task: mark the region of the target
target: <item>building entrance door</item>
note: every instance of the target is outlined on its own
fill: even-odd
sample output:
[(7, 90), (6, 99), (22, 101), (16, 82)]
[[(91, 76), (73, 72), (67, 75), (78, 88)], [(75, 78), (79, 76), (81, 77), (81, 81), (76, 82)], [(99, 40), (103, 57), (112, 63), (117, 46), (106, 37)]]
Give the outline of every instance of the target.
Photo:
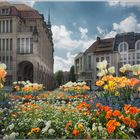
[(33, 82), (33, 64), (30, 62), (28, 61), (24, 61), (18, 64), (18, 74), (17, 72), (18, 81), (25, 81), (30, 80), (28, 81)]

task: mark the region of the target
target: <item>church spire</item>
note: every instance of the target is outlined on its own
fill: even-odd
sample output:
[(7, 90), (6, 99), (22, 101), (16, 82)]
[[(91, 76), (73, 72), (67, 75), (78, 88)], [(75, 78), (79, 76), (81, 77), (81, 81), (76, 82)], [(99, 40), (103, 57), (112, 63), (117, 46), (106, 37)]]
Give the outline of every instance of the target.
[(48, 16), (48, 27), (51, 28), (51, 24), (50, 17), (50, 9), (49, 7)]

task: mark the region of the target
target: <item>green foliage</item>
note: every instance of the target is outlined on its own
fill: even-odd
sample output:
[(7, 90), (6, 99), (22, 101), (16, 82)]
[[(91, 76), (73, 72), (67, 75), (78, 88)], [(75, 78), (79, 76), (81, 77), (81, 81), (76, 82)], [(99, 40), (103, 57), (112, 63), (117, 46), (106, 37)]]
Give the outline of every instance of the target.
[(58, 86), (62, 85), (64, 74), (63, 76), (63, 71), (60, 70), (56, 72), (55, 75), (55, 79), (57, 83)]
[(75, 74), (74, 71), (74, 66), (75, 65), (71, 66), (70, 70), (69, 79), (70, 81), (75, 82), (76, 80)]

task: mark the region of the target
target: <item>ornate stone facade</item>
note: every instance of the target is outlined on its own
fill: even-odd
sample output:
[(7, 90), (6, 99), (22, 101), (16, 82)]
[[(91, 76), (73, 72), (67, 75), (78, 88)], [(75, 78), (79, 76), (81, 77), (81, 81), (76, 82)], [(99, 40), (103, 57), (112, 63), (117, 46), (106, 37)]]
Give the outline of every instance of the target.
[(6, 84), (10, 86), (13, 81), (22, 80), (29, 80), (33, 82), (36, 82), (44, 84), (50, 90), (53, 86), (53, 70), (54, 58), (53, 54), (54, 50), (53, 45), (51, 28), (50, 17), (48, 15), (48, 23), (45, 22), (44, 19), (43, 15), (39, 14), (39, 12), (32, 8), (26, 5), (22, 4), (12, 4), (7, 2), (4, 2), (0, 3), (0, 61), (6, 64), (8, 73)]

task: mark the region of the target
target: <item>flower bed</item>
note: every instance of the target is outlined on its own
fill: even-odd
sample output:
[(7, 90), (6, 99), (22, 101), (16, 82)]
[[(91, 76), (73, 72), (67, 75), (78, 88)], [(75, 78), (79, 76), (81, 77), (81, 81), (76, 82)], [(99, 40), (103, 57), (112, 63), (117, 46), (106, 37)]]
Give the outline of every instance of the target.
[[(25, 139), (53, 139), (57, 138), (64, 139), (140, 139), (139, 131), (140, 133), (140, 117), (139, 94), (139, 86), (140, 88), (139, 73), (140, 69), (138, 66), (134, 66), (126, 65), (120, 69), (123, 74), (129, 75), (128, 72), (131, 71), (135, 76), (131, 75), (131, 77), (126, 76), (117, 77), (113, 75), (115, 71), (114, 67), (107, 69), (106, 67), (107, 65), (106, 60), (98, 64), (100, 80), (95, 83), (99, 86), (102, 91), (91, 94), (88, 93), (89, 87), (84, 84), (86, 83), (73, 83), (71, 82), (65, 85), (54, 91), (48, 92), (42, 92), (33, 86), (24, 89), (30, 89), (23, 91), (24, 84), (19, 88), (16, 87), (24, 82), (16, 83), (15, 84), (16, 89), (20, 90), (22, 94), (16, 93), (12, 93), (10, 94), (4, 93), (0, 95), (1, 96), (0, 101), (4, 104), (0, 104), (0, 126), (1, 138), (10, 139), (8, 138)], [(4, 76), (0, 75), (3, 79), (1, 83), (3, 84), (6, 75), (6, 71), (4, 68)]]

